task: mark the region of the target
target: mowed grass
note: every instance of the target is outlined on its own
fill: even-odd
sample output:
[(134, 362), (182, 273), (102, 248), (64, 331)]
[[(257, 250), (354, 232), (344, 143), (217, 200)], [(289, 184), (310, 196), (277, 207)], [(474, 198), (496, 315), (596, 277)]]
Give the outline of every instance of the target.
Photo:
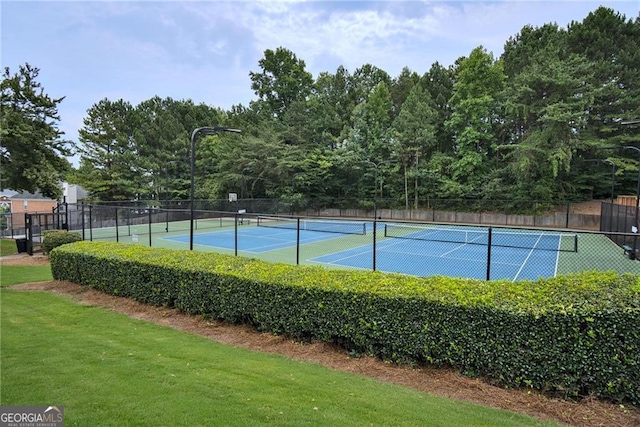
[(321, 366), (291, 360), (280, 356), (252, 352), (151, 323), (140, 321), (97, 307), (81, 305), (63, 296), (41, 292), (25, 292), (1, 288), (0, 405), (62, 405), (65, 410), (65, 425), (70, 426), (202, 426), (305, 426), (517, 426), (552, 425), (521, 415), (436, 397), (410, 389), (351, 374), (333, 371)]
[(0, 265), (0, 287), (4, 287), (16, 284), (23, 283), (47, 281), (53, 280), (52, 279), (51, 269), (49, 265), (32, 265), (28, 266), (18, 265)]
[(2, 238), (1, 240), (0, 238), (0, 256), (5, 256), (12, 255), (17, 253), (17, 245), (15, 240), (11, 239)]

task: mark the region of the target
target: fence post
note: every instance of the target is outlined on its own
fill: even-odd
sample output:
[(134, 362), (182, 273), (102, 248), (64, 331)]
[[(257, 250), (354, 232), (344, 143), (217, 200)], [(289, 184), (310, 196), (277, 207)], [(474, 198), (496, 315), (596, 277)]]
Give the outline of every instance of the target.
[(570, 202), (567, 202), (566, 209), (566, 221), (565, 228), (569, 228), (569, 224), (570, 210)]
[(376, 246), (377, 224), (377, 220), (374, 215), (373, 226), (373, 246), (372, 250), (373, 260), (373, 271), (376, 271)]
[(151, 206), (150, 206), (148, 210), (148, 221), (149, 227), (148, 225), (149, 237), (149, 245), (151, 248), (152, 244), (152, 212), (153, 210)]
[(234, 215), (234, 253), (236, 257), (238, 254), (238, 215), (237, 211)]
[(296, 240), (296, 265), (299, 265), (300, 244), (300, 217), (298, 217), (297, 220), (297, 224), (296, 231), (297, 229)]
[(115, 218), (116, 236), (116, 242), (119, 242), (119, 232), (118, 213), (118, 209), (119, 208), (115, 207)]
[(84, 206), (84, 201), (82, 201), (81, 206), (81, 216), (82, 234), (82, 240), (84, 241), (86, 236), (85, 235), (85, 214), (84, 210), (85, 204)]
[(492, 237), (492, 227), (488, 227), (487, 248), (487, 263), (486, 276), (486, 280), (488, 281), (490, 280), (491, 264), (491, 259)]

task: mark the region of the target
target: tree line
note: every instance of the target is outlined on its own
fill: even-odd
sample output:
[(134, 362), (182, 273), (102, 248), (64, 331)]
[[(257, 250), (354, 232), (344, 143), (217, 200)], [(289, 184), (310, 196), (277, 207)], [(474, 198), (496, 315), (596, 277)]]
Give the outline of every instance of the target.
[[(423, 207), (433, 199), (508, 200), (526, 207), (534, 200), (545, 205), (562, 199), (575, 201), (610, 197), (612, 168), (615, 173), (617, 194), (635, 194), (639, 151), (624, 148), (639, 141), (639, 125), (624, 125), (622, 120), (640, 117), (640, 16), (632, 19), (601, 6), (580, 22), (574, 21), (564, 28), (550, 22), (540, 27), (526, 26), (507, 41), (499, 59), (479, 46), (447, 68), (436, 62), (422, 75), (405, 67), (396, 78), (368, 63), (351, 72), (343, 67), (313, 77), (306, 69), (305, 61), (284, 47), (265, 51), (256, 71), (250, 72), (251, 86), (257, 98), (246, 106), (239, 104), (227, 110), (186, 100), (155, 97), (134, 105), (125, 100), (101, 99), (88, 110), (80, 134), (78, 170), (54, 164), (37, 170), (48, 177), (51, 170), (64, 170), (69, 181), (82, 185), (95, 201), (188, 199), (190, 175), (190, 133), (200, 126), (226, 126), (242, 129), (243, 135), (223, 133), (196, 141), (196, 199), (224, 199), (231, 191), (243, 198), (314, 199), (329, 206), (339, 200), (385, 200), (396, 207)], [(61, 100), (39, 100), (50, 106), (32, 114), (12, 93), (27, 89), (37, 75), (37, 69), (24, 67), (13, 77), (6, 68), (2, 88), (2, 164), (19, 164), (20, 150), (35, 131), (39, 141), (59, 141), (41, 148), (64, 155), (66, 147), (49, 127), (49, 134), (25, 123), (55, 123), (55, 104)], [(25, 176), (2, 177), (3, 186), (25, 183), (36, 172), (12, 170)], [(14, 120), (12, 111), (23, 108), (25, 117)], [(46, 188), (38, 179), (24, 189)]]

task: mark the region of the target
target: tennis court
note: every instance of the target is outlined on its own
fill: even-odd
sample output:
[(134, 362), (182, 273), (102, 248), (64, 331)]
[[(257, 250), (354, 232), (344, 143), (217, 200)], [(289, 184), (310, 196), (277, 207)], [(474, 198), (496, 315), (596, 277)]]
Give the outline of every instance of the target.
[[(379, 241), (376, 246), (376, 270), (419, 276), (441, 275), (445, 276), (483, 279), (487, 278), (488, 245), (478, 243), (401, 239), (388, 237)], [(512, 281), (530, 279), (534, 280), (543, 277), (552, 277), (556, 275), (560, 252), (546, 249), (492, 246), (490, 273), (490, 280), (507, 279)], [(371, 268), (373, 256), (373, 246), (367, 245), (312, 259), (313, 262), (367, 269)]]
[[(577, 235), (568, 233), (533, 232), (518, 230), (503, 230), (491, 232), (487, 227), (458, 226), (447, 228), (378, 222), (375, 261), (377, 270), (418, 276), (441, 275), (445, 276), (486, 279), (488, 271), (487, 260), (490, 262), (489, 275), (490, 279), (526, 280), (557, 276), (559, 259), (562, 252), (577, 252)], [(195, 246), (233, 250), (249, 254), (279, 254), (296, 247), (298, 243), (304, 256), (300, 263), (371, 270), (374, 262), (373, 223), (365, 221), (299, 220), (274, 217), (258, 217), (248, 225), (238, 226), (237, 230), (230, 228), (193, 234)], [(182, 234), (163, 238), (183, 245), (189, 242), (189, 235)]]
[[(296, 229), (285, 227), (263, 227), (241, 226), (238, 230), (238, 236), (237, 241), (234, 229), (194, 234), (194, 245), (210, 246), (223, 249), (234, 250), (237, 244), (238, 251), (255, 254), (286, 248), (294, 247), (298, 241), (298, 233)], [(340, 234), (309, 230), (301, 230), (299, 240), (300, 245), (310, 244), (340, 237)], [(167, 237), (166, 240), (189, 244), (190, 235), (182, 235), (173, 237)]]

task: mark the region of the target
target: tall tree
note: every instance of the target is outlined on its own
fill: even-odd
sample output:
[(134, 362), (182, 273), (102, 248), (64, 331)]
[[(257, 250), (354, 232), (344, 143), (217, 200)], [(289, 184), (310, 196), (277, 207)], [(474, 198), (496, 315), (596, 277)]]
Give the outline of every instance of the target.
[(414, 206), (417, 210), (419, 199), (419, 179), (423, 174), (424, 167), (420, 166), (420, 159), (430, 158), (437, 146), (436, 141), (436, 127), (437, 113), (433, 105), (429, 92), (425, 91), (420, 85), (415, 85), (410, 92), (406, 100), (402, 105), (400, 112), (393, 124), (396, 132), (398, 152), (404, 173), (405, 208), (409, 209), (409, 198), (408, 181), (410, 174), (414, 179)]
[(506, 41), (501, 59), (504, 66), (504, 71), (508, 78), (512, 78), (534, 62), (536, 54), (547, 47), (559, 44), (565, 45), (565, 36), (556, 23), (550, 23), (537, 27), (527, 25), (522, 28), (519, 33), (511, 37)]
[(284, 114), (291, 104), (298, 100), (304, 99), (311, 91), (313, 76), (305, 70), (306, 64), (287, 48), (279, 47), (274, 51), (267, 49), (264, 53), (264, 57), (258, 62), (262, 72), (249, 72), (252, 83), (251, 87), (262, 101), (267, 105), (274, 117), (282, 119)]
[(348, 71), (342, 67), (338, 67), (335, 74), (325, 73), (320, 73), (314, 84), (314, 88), (308, 102), (309, 114), (306, 120), (309, 124), (311, 142), (317, 147), (327, 147), (334, 150), (345, 138), (348, 131), (353, 106), (348, 97), (348, 90), (350, 77)]
[(373, 161), (380, 161), (389, 159), (392, 148), (390, 144), (391, 138), (392, 111), (393, 105), (387, 83), (381, 82), (374, 89), (366, 101), (361, 103), (353, 109), (353, 128), (351, 129), (350, 142), (362, 153), (363, 159), (367, 159)]
[(375, 89), (380, 83), (384, 83), (388, 89), (391, 85), (391, 78), (387, 72), (371, 64), (365, 64), (354, 71), (354, 73), (349, 77), (348, 95), (352, 108), (368, 100), (369, 97)]
[[(594, 144), (584, 151), (584, 158), (602, 159), (612, 157), (621, 166), (620, 171), (624, 171), (623, 164), (629, 163), (629, 157), (635, 161), (637, 154), (626, 151), (613, 152), (607, 147), (616, 146), (620, 147), (637, 142), (637, 130), (620, 124), (620, 120), (640, 117), (640, 15), (633, 21), (609, 8), (599, 7), (581, 22), (572, 22), (567, 29), (568, 48), (571, 53), (583, 55), (590, 63), (593, 74), (594, 98), (586, 116), (584, 133), (589, 133), (598, 144)], [(576, 173), (574, 179), (588, 191), (592, 188), (597, 188), (602, 180), (588, 172), (593, 170), (593, 164), (575, 165)], [(625, 180), (623, 173), (620, 182), (622, 189), (626, 184), (629, 191), (635, 191), (635, 180)], [(608, 189), (602, 188), (603, 195), (608, 194)], [(626, 174), (631, 177), (636, 174)]]
[(60, 199), (62, 195), (61, 183), (71, 166), (66, 157), (73, 154), (74, 143), (61, 138), (65, 134), (58, 129), (59, 116), (58, 106), (64, 98), (55, 99), (46, 94), (37, 79), (40, 70), (28, 64), (19, 67), (18, 73), (12, 75), (9, 67), (5, 67), (1, 84), (0, 123), (0, 162), (3, 170), (0, 176), (0, 188), (4, 188), (35, 193), (39, 191), (45, 196)]
[(469, 57), (462, 59), (456, 72), (456, 79), (451, 100), (452, 114), (446, 125), (455, 135), (455, 160), (451, 167), (451, 179), (459, 185), (456, 191), (448, 195), (453, 198), (478, 198), (481, 194), (483, 177), (488, 173), (489, 161), (497, 145), (495, 127), (499, 123), (498, 112), (498, 96), (502, 89), (505, 79), (501, 61), (495, 61), (492, 54), (486, 52), (484, 48), (478, 47), (472, 51)]
[(408, 67), (404, 67), (401, 72), (400, 75), (392, 80), (390, 87), (391, 96), (394, 104), (393, 113), (394, 118), (397, 117), (400, 112), (401, 108), (414, 86), (420, 82), (420, 76), (415, 72), (411, 71)]
[(137, 105), (135, 109), (139, 119), (139, 125), (135, 130), (134, 136), (138, 154), (139, 166), (153, 179), (153, 187), (151, 192), (158, 199), (186, 198), (188, 196), (189, 180), (187, 155), (189, 146), (188, 133), (182, 123), (177, 102), (170, 98), (162, 99), (156, 96)]
[(142, 173), (152, 177), (153, 183), (151, 191), (157, 197), (184, 198), (188, 197), (189, 179), (189, 162), (190, 136), (193, 129), (203, 126), (216, 126), (222, 124), (227, 115), (220, 110), (203, 104), (196, 105), (190, 100), (184, 100), (176, 101), (170, 98), (162, 99), (155, 97), (138, 104), (135, 109), (138, 124), (134, 133), (134, 139), (138, 156), (137, 165)]
[(538, 51), (534, 54), (530, 64), (511, 80), (506, 92), (505, 103), (507, 110), (518, 124), (511, 136), (511, 143), (501, 146), (509, 153), (507, 158), (514, 182), (518, 184), (515, 193), (522, 197), (544, 201), (551, 201), (569, 196), (572, 190), (567, 178), (574, 156), (597, 143), (586, 129), (587, 112), (591, 109), (596, 90), (593, 85), (593, 64), (582, 56), (567, 53), (562, 44), (554, 44)]
[(451, 118), (451, 106), (449, 102), (453, 94), (454, 77), (454, 72), (453, 68), (445, 68), (437, 62), (430, 67), (430, 70), (421, 77), (420, 83), (429, 93), (438, 115), (436, 122), (436, 138), (439, 152), (453, 152), (453, 132), (445, 127), (445, 123)]
[[(353, 125), (348, 140), (347, 148), (352, 153), (351, 157), (363, 161), (369, 161), (379, 165), (392, 159), (394, 148), (393, 143), (392, 114), (393, 104), (387, 84), (381, 81), (373, 90), (367, 100), (354, 108), (352, 117)], [(361, 179), (371, 182), (375, 179), (375, 175), (381, 175), (382, 170), (377, 167), (373, 170), (368, 166)], [(379, 179), (373, 193), (378, 193), (380, 198), (383, 197), (383, 181)]]
[(301, 147), (285, 144), (279, 137), (277, 133), (266, 130), (261, 138), (251, 137), (240, 137), (232, 135), (221, 134), (205, 138), (201, 141), (197, 168), (205, 173), (197, 177), (197, 198), (217, 198), (226, 197), (227, 193), (234, 192), (241, 194), (241, 196), (259, 198), (279, 196), (279, 189), (287, 188), (291, 185), (290, 178), (295, 167), (304, 157), (301, 153)]
[(141, 173), (137, 150), (133, 136), (136, 126), (134, 109), (130, 103), (121, 99), (115, 102), (110, 101), (105, 98), (90, 108), (83, 122), (83, 127), (79, 132), (81, 141), (83, 145), (80, 150), (80, 166), (77, 181), (89, 192), (91, 197), (103, 201), (130, 200), (140, 198), (148, 198), (152, 180), (149, 175)]

